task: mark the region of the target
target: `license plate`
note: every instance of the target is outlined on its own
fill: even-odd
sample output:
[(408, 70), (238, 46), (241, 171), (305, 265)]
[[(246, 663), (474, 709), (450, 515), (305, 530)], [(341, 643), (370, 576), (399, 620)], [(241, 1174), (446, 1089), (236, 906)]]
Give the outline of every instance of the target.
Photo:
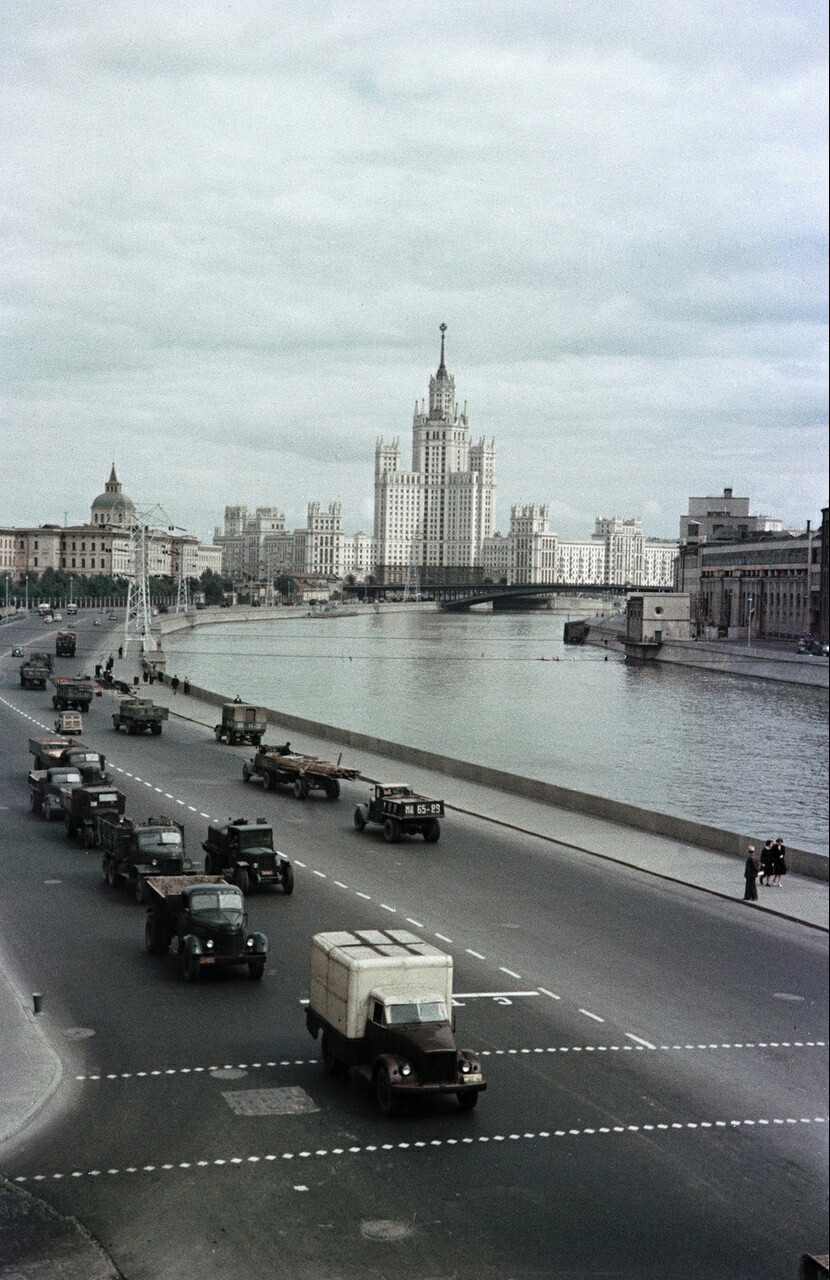
[(471, 1083), (481, 1083), (483, 1079), (482, 1073), (469, 1073), (463, 1077), (466, 1082)]
[(264, 870), (260, 872), (261, 877), (265, 878), (266, 877), (273, 876), (273, 871), (269, 870)]
[(199, 959), (200, 964), (211, 964), (215, 963), (215, 957), (211, 956), (206, 956)]

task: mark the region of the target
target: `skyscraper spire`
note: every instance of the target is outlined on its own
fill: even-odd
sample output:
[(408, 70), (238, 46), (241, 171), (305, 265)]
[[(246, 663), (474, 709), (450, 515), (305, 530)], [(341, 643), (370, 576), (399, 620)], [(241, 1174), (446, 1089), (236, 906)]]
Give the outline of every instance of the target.
[(445, 358), (445, 335), (447, 328), (447, 324), (443, 322), (438, 326), (441, 334), (441, 345), (440, 362), (438, 372), (439, 375), (444, 374), (446, 375)]

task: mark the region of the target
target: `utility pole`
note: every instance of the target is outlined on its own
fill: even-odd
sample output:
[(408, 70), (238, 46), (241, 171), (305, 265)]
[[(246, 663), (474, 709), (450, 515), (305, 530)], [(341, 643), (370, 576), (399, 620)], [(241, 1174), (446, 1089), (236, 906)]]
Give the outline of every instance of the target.
[(184, 546), (181, 545), (179, 555), (179, 571), (178, 578), (177, 597), (175, 609), (175, 614), (186, 613), (190, 607), (189, 594), (189, 582), (187, 574), (185, 572), (185, 563)]
[(747, 622), (747, 648), (751, 647), (751, 634), (753, 610), (753, 602), (754, 598), (751, 592), (748, 597)]
[(151, 646), (150, 623), (150, 600), (148, 544), (151, 536), (147, 525), (143, 522), (130, 530), (130, 550), (131, 570), (129, 579), (123, 643), (124, 657), (128, 656), (131, 639), (139, 644), (142, 652), (146, 653)]
[(403, 602), (405, 603), (411, 600), (419, 601), (421, 597), (420, 582), (419, 573), (415, 558), (414, 541), (413, 544), (407, 569), (407, 574), (403, 596)]

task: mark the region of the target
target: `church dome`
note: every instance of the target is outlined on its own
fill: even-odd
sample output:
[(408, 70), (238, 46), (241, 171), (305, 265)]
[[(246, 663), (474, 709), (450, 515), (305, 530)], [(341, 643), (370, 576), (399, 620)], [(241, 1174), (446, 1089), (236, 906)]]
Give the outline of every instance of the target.
[(104, 492), (95, 498), (91, 507), (91, 523), (95, 525), (112, 526), (128, 528), (136, 523), (136, 513), (134, 505), (130, 498), (123, 494), (121, 485), (117, 478), (114, 463)]

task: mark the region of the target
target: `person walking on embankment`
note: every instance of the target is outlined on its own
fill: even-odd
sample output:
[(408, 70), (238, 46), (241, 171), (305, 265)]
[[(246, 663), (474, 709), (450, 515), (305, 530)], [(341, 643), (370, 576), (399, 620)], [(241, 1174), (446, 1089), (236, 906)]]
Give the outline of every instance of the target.
[(773, 847), (773, 864), (772, 868), (773, 876), (772, 884), (776, 887), (781, 887), (781, 877), (787, 873), (786, 860), (786, 848), (782, 840), (779, 836), (776, 841)]
[(768, 839), (765, 843), (760, 855), (760, 868), (761, 872), (760, 883), (765, 886), (770, 885), (774, 871), (775, 853), (772, 839)]
[(756, 882), (758, 874), (758, 865), (755, 860), (755, 847), (751, 845), (748, 848), (744, 874), (745, 882), (744, 900), (753, 901), (758, 901), (758, 896)]

